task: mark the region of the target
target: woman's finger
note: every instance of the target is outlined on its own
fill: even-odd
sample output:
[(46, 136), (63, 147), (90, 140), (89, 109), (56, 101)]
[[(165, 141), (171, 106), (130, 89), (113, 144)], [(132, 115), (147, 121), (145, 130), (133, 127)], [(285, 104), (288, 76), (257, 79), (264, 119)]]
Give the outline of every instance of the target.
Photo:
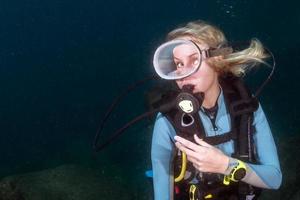
[(194, 138), (196, 142), (200, 145), (204, 147), (210, 147), (213, 146), (207, 143), (203, 140), (199, 138), (196, 134), (194, 134)]
[(182, 152), (186, 153), (187, 156), (193, 157), (193, 158), (198, 160), (199, 158), (199, 153), (196, 152), (190, 149), (185, 147), (185, 146), (178, 142), (175, 143), (175, 144), (177, 148), (181, 150)]
[(175, 136), (174, 139), (178, 142), (185, 146), (187, 148), (191, 149), (195, 151), (199, 151), (200, 149), (199, 150), (199, 145), (195, 144), (196, 143), (190, 142), (190, 141), (178, 136)]

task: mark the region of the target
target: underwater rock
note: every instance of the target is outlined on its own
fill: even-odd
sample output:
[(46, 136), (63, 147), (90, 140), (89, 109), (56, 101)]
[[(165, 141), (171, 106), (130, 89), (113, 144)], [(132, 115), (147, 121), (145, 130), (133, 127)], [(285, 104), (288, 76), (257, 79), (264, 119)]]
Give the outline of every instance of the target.
[(122, 199), (132, 199), (126, 190), (126, 183), (117, 177), (108, 177), (104, 176), (104, 173), (99, 170), (86, 168), (75, 165), (66, 165), (55, 168), (26, 174), (7, 177), (1, 180), (0, 185), (0, 200), (96, 200), (103, 199), (107, 200), (114, 199), (120, 199), (120, 194), (122, 194)]
[(17, 184), (16, 180), (12, 180), (10, 181), (4, 181), (0, 183), (0, 200), (25, 200), (21, 192), (17, 186)]
[[(135, 200), (133, 199), (146, 200), (153, 199), (152, 195), (151, 180), (149, 180), (149, 184), (145, 184), (144, 177), (139, 173), (144, 170), (139, 168), (141, 165), (137, 167), (137, 163), (132, 161), (127, 165), (123, 164), (121, 168), (118, 164), (107, 164), (107, 167), (103, 167), (103, 164), (98, 163), (99, 169), (80, 166), (78, 165), (65, 165), (51, 169), (25, 174), (11, 176), (0, 180), (0, 200), (103, 200), (113, 200), (117, 199), (128, 200)], [(300, 141), (300, 135), (298, 136), (289, 136), (275, 138), (279, 155), (283, 177), (283, 181), (279, 190), (264, 190), (260, 199), (265, 200), (278, 200), (284, 199), (295, 200), (300, 199), (300, 162), (298, 158), (300, 151), (299, 145)], [(151, 135), (147, 135), (144, 139), (140, 144), (149, 140)], [(136, 156), (141, 157), (146, 153), (142, 151)], [(128, 159), (128, 157), (124, 157), (121, 163)], [(125, 145), (124, 150), (130, 148)], [(135, 170), (136, 176), (132, 177)], [(135, 147), (132, 151), (136, 151)]]

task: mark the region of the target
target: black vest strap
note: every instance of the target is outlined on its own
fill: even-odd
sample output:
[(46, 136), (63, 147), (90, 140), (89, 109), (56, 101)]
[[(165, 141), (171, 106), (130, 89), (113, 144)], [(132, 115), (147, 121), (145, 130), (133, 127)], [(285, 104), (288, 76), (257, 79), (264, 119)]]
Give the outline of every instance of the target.
[(231, 140), (235, 140), (236, 139), (236, 135), (232, 132), (227, 132), (227, 133), (220, 135), (213, 136), (209, 137), (205, 137), (204, 140), (206, 142), (212, 145), (216, 145), (221, 144), (227, 142)]
[(252, 125), (253, 119), (253, 113), (257, 110), (258, 106), (258, 101), (252, 97), (251, 93), (247, 87), (246, 87), (241, 79), (233, 77), (222, 79), (220, 81), (224, 92), (225, 102), (230, 115), (232, 131), (238, 136), (234, 144), (235, 146), (235, 152), (233, 156), (234, 157), (244, 161), (249, 161), (254, 162), (254, 149), (253, 145), (252, 136), (254, 129)]

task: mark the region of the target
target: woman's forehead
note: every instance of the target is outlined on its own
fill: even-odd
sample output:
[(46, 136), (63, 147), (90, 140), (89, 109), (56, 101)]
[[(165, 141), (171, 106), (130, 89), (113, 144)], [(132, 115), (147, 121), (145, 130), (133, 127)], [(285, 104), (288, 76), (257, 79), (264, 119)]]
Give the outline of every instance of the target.
[(182, 36), (175, 39), (180, 39), (192, 41), (197, 44), (197, 45), (201, 50), (208, 49), (209, 49), (209, 45), (204, 43), (205, 42), (201, 42), (194, 37), (190, 36)]
[(173, 53), (175, 57), (177, 55), (186, 56), (190, 56), (195, 54), (199, 54), (199, 52), (197, 48), (194, 44), (190, 43), (192, 44), (181, 44), (177, 46), (173, 49)]

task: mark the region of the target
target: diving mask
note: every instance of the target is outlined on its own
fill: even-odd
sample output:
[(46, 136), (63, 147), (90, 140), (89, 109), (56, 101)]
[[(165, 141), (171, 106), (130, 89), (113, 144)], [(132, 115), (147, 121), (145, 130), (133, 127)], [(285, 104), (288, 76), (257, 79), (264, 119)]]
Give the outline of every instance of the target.
[(195, 42), (188, 40), (180, 39), (176, 39), (165, 43), (158, 47), (154, 54), (153, 63), (156, 73), (162, 78), (168, 80), (176, 80), (184, 78), (191, 75), (197, 71), (200, 67), (203, 60), (205, 58), (232, 53), (232, 48), (230, 47), (214, 49), (207, 49), (203, 50), (199, 48), (199, 47)]

